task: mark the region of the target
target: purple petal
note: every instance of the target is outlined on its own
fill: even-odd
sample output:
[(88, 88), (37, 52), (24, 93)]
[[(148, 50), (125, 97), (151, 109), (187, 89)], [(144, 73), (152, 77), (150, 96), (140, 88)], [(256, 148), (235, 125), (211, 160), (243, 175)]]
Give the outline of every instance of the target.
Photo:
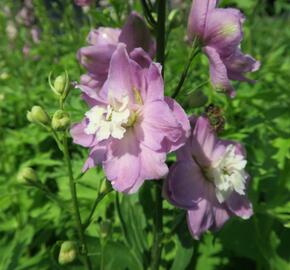
[(131, 100), (133, 100), (132, 81), (131, 77), (132, 75), (130, 61), (129, 57), (126, 50), (126, 46), (123, 44), (119, 44), (117, 48), (113, 54), (111, 60), (108, 74), (108, 78), (104, 85), (102, 91), (101, 89), (100, 96), (103, 98), (108, 97), (108, 94), (111, 90), (115, 98), (120, 99), (125, 96), (129, 96)]
[(138, 140), (143, 144), (155, 151), (160, 151), (164, 152), (167, 150), (162, 147), (162, 142), (166, 137), (169, 142), (177, 142), (182, 135), (181, 125), (175, 118), (167, 104), (162, 100), (148, 103), (143, 106), (139, 116), (139, 119), (134, 128), (137, 132)]
[(212, 85), (216, 88), (225, 90), (229, 95), (230, 97), (234, 97), (235, 95), (235, 91), (230, 82), (227, 74), (227, 70), (226, 67), (217, 51), (214, 48), (207, 46), (203, 49), (207, 55), (209, 59), (210, 67), (210, 76)]
[(152, 61), (152, 60), (149, 54), (145, 52), (142, 48), (136, 48), (131, 52), (130, 53), (130, 58), (134, 60), (137, 63), (143, 68), (147, 68), (151, 65)]
[(130, 193), (134, 191), (134, 187), (137, 183), (138, 187), (140, 184), (140, 180), (139, 182), (141, 168), (140, 165), (140, 149), (139, 144), (137, 140), (133, 131), (129, 129), (121, 140), (113, 140), (109, 147), (109, 151), (107, 155), (107, 160), (103, 162), (104, 171), (107, 177), (111, 182), (114, 189), (121, 192)]
[(189, 17), (188, 22), (188, 36), (189, 40), (193, 40), (194, 36), (196, 36), (202, 39), (203, 39), (207, 17), (209, 11), (215, 8), (217, 0), (193, 0)]
[(200, 201), (204, 199), (208, 190), (212, 190), (211, 184), (207, 182), (203, 175), (199, 166), (192, 160), (185, 161), (181, 161), (177, 162), (172, 166), (170, 167), (169, 174), (166, 180), (166, 184), (167, 188), (166, 192), (166, 196), (172, 204), (178, 207), (188, 209), (195, 209)]
[(214, 222), (214, 217), (212, 209), (211, 203), (209, 202), (205, 199), (202, 200), (201, 199), (197, 205), (196, 209), (191, 210), (187, 211), (187, 223), (190, 231), (193, 237), (198, 240), (200, 238), (201, 234), (205, 232), (210, 229)]
[(165, 162), (166, 160), (166, 153), (159, 153), (152, 150), (144, 145), (141, 145), (141, 151), (140, 155), (141, 165), (141, 177), (144, 179), (148, 180), (155, 179), (159, 179), (165, 176), (168, 172), (168, 168)]
[(88, 36), (87, 40), (90, 45), (105, 46), (109, 45), (113, 45), (117, 46), (118, 42), (119, 42), (119, 38), (121, 31), (120, 29), (116, 29), (108, 27), (99, 27), (101, 28), (91, 30)]
[(260, 62), (255, 60), (254, 58), (249, 55), (246, 55), (241, 52), (238, 48), (232, 55), (225, 59), (224, 60), (225, 65), (226, 65), (228, 71), (228, 75), (229, 79), (234, 80), (245, 81), (253, 83), (255, 81), (247, 79), (244, 74), (248, 72), (253, 72), (258, 70), (260, 66)]
[(181, 127), (180, 132), (181, 130), (181, 135), (179, 139), (175, 142), (171, 142), (166, 139), (162, 143), (164, 147), (168, 149), (169, 152), (174, 151), (175, 151), (185, 144), (187, 139), (190, 135), (191, 128), (190, 125), (188, 118), (184, 110), (183, 109), (175, 100), (168, 97), (165, 97), (165, 101), (168, 105), (174, 116), (179, 123)]
[(232, 54), (236, 49), (239, 45), (241, 41), (243, 36), (242, 31), (242, 23), (244, 19), (243, 14), (239, 10), (233, 9), (223, 9), (217, 8), (212, 10), (211, 10), (207, 17), (206, 27), (205, 31), (204, 42), (207, 46), (212, 47), (224, 58)]
[(106, 158), (107, 146), (107, 142), (103, 141), (105, 142), (101, 142), (94, 146), (91, 150), (89, 156), (84, 165), (82, 169), (83, 172), (87, 171), (89, 169), (94, 167), (98, 164), (102, 163)]
[(100, 76), (103, 79), (106, 75), (108, 71), (111, 58), (112, 55), (116, 48), (116, 46), (108, 45), (104, 45), (106, 46), (94, 46), (84, 47), (79, 50), (77, 56), (79, 61), (90, 73), (94, 74), (95, 77), (98, 81)]
[(85, 147), (90, 147), (96, 144), (95, 137), (94, 135), (87, 135), (84, 131), (87, 125), (87, 121), (85, 118), (83, 121), (77, 124), (75, 124), (71, 127), (70, 132), (71, 135), (75, 144), (77, 144), (81, 145)]
[(253, 215), (253, 211), (251, 202), (244, 196), (242, 196), (239, 194), (235, 192), (233, 192), (226, 202), (226, 203), (228, 207), (233, 213), (234, 214), (244, 219), (248, 219), (249, 218)]
[(145, 21), (144, 20), (140, 15), (135, 12), (132, 12), (130, 16), (128, 18), (126, 23), (122, 29), (120, 36), (119, 41), (126, 44), (127, 45), (127, 49), (129, 53), (135, 49), (140, 47), (142, 48), (153, 58), (155, 54), (155, 43), (147, 26)]
[(194, 157), (198, 163), (199, 164), (203, 166), (209, 166), (212, 160), (212, 154), (215, 149), (215, 146), (217, 142), (217, 138), (215, 133), (209, 122), (208, 118), (204, 116), (200, 116), (196, 120), (192, 136), (192, 153)]

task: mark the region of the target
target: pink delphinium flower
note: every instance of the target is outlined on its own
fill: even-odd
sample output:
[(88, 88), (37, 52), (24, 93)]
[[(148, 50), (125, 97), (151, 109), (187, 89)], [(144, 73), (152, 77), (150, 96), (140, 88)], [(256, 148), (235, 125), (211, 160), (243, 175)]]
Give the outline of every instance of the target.
[(145, 22), (141, 16), (134, 12), (128, 17), (128, 18), (126, 23), (122, 29), (116, 29), (105, 27), (101, 27), (90, 32), (87, 39), (90, 46), (81, 48), (78, 53), (78, 58), (81, 64), (87, 69), (88, 73), (82, 76), (79, 87), (83, 93), (83, 97), (90, 105), (94, 98), (98, 93), (107, 78), (109, 66), (111, 58), (119, 43), (123, 43), (127, 45), (127, 50), (131, 58), (133, 59), (142, 65), (145, 60), (146, 64), (149, 57), (153, 58), (155, 54), (155, 43)]
[(184, 146), (177, 151), (177, 161), (171, 168), (164, 186), (164, 194), (171, 203), (176, 206), (187, 210), (187, 218), (188, 226), (193, 237), (198, 239), (202, 233), (208, 230), (217, 230), (232, 216), (238, 216), (247, 219), (252, 215), (252, 206), (246, 196), (246, 188), (249, 177), (245, 170), (246, 163), (245, 152), (240, 144), (232, 141), (218, 139), (208, 120), (204, 115), (195, 119), (191, 119), (193, 130), (191, 135)]
[(76, 0), (74, 1), (76, 5), (83, 7), (91, 5), (93, 2), (93, 0)]
[(84, 120), (80, 123), (73, 126), (71, 132), (74, 142), (90, 149), (90, 155), (84, 166), (83, 171), (102, 163), (106, 176), (116, 190), (127, 193), (133, 193), (141, 186), (144, 180), (158, 179), (167, 175), (168, 169), (165, 163), (167, 153), (175, 150), (184, 144), (190, 128), (186, 115), (180, 106), (173, 100), (164, 97), (164, 86), (159, 64), (148, 62), (149, 66), (145, 67), (130, 59), (125, 44), (119, 44), (112, 55), (107, 79), (95, 100), (95, 105), (87, 112)]
[(245, 73), (255, 71), (259, 69), (260, 63), (250, 56), (242, 53), (240, 48), (240, 44), (243, 38), (242, 25), (245, 19), (243, 15), (239, 10), (231, 8), (221, 9), (223, 8), (216, 8), (218, 0), (193, 0), (188, 23), (188, 37), (191, 42), (195, 37), (202, 43), (203, 49), (209, 58), (210, 68), (210, 74), (212, 85), (217, 88), (225, 90), (231, 97), (235, 97), (235, 91), (229, 80), (247, 81), (253, 82), (245, 77)]

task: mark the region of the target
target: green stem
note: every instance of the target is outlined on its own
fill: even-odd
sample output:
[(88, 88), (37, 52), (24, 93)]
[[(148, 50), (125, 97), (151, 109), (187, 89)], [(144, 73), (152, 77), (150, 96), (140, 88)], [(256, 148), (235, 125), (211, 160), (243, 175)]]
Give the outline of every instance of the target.
[(112, 191), (112, 189), (109, 190), (99, 194), (94, 203), (91, 210), (89, 215), (87, 219), (86, 218), (86, 222), (83, 225), (83, 230), (86, 230), (88, 226), (89, 226), (92, 221), (92, 218), (97, 206), (101, 202), (104, 197)]
[(181, 76), (178, 84), (174, 91), (174, 92), (171, 97), (174, 98), (176, 98), (182, 88), (183, 85), (186, 79), (192, 62), (196, 55), (200, 52), (199, 47), (196, 47), (196, 41), (194, 41), (189, 60), (183, 71), (182, 75)]
[[(154, 227), (153, 232), (153, 244), (151, 252), (151, 270), (158, 270), (160, 265), (162, 249), (163, 227), (163, 203), (162, 199), (161, 188), (157, 182), (154, 188), (155, 188), (155, 211), (153, 223)], [(157, 31), (157, 54), (156, 58), (158, 62), (162, 65), (162, 75), (164, 78), (165, 62), (165, 47), (166, 9), (166, 0), (158, 0), (158, 8)]]
[(69, 181), (70, 189), (73, 205), (74, 214), (76, 222), (79, 238), (80, 241), (82, 245), (83, 250), (84, 260), (85, 266), (87, 270), (92, 270), (92, 268), (90, 260), (88, 256), (88, 251), (84, 235), (79, 208), (76, 190), (76, 185), (74, 181), (71, 162), (68, 149), (68, 145), (66, 132), (64, 132), (63, 141), (63, 150), (64, 158), (66, 162), (68, 170)]

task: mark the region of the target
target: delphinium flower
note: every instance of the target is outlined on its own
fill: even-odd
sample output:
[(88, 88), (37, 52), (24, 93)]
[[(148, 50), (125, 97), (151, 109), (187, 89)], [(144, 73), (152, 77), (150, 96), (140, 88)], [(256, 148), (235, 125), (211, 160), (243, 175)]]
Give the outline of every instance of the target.
[(190, 128), (188, 119), (182, 108), (172, 99), (164, 97), (164, 88), (160, 65), (149, 60), (141, 65), (130, 58), (125, 44), (119, 44), (112, 54), (107, 79), (94, 100), (94, 105), (85, 115), (85, 119), (80, 123), (73, 126), (71, 132), (74, 142), (90, 149), (90, 155), (84, 166), (84, 171), (101, 163), (108, 179), (116, 190), (127, 193), (135, 192), (145, 180), (162, 178), (167, 174), (168, 168), (165, 162), (167, 153), (175, 150), (184, 144)]
[(77, 86), (83, 91), (83, 97), (91, 106), (103, 84), (107, 78), (109, 66), (111, 58), (119, 43), (123, 43), (127, 45), (126, 47), (130, 57), (142, 65), (147, 63), (147, 59), (153, 58), (155, 54), (155, 43), (145, 22), (141, 16), (134, 12), (128, 17), (127, 21), (122, 29), (117, 29), (106, 27), (101, 27), (90, 32), (87, 39), (89, 46), (81, 48), (78, 53), (78, 58), (81, 64), (85, 67), (88, 72), (84, 75), (81, 78), (80, 84)]
[(231, 8), (216, 8), (218, 0), (193, 0), (188, 23), (188, 37), (190, 41), (193, 41), (196, 37), (202, 45), (204, 51), (209, 59), (211, 84), (218, 89), (222, 89), (228, 93), (231, 97), (235, 97), (235, 90), (229, 80), (233, 80), (253, 82), (245, 77), (245, 73), (255, 71), (259, 69), (260, 63), (250, 56), (241, 52), (240, 44), (243, 38), (242, 25), (245, 19), (243, 15), (239, 10)]
[(208, 230), (217, 230), (232, 216), (238, 216), (247, 219), (252, 215), (252, 207), (246, 196), (247, 183), (249, 180), (249, 176), (245, 170), (246, 162), (245, 151), (240, 144), (232, 141), (219, 139), (206, 116), (201, 116), (197, 118), (191, 118), (191, 122), (193, 129), (191, 135), (184, 146), (177, 151), (177, 162), (171, 167), (164, 186), (164, 196), (174, 205), (187, 210), (187, 221), (190, 231), (194, 238), (198, 239), (202, 233)]

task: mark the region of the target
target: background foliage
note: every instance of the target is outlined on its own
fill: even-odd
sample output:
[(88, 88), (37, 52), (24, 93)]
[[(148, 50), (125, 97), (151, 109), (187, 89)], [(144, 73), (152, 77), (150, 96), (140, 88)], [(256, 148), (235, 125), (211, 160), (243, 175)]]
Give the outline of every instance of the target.
[[(47, 78), (50, 71), (67, 69), (72, 80), (78, 81), (83, 71), (75, 58), (77, 50), (86, 44), (85, 38), (91, 26), (121, 26), (126, 17), (132, 9), (142, 12), (139, 1), (102, 1), (102, 5), (85, 13), (70, 0), (33, 1), (36, 23), (41, 28), (41, 41), (33, 44), (29, 28), (16, 22), (16, 14), (21, 8), (21, 1), (1, 0), (0, 29), (1, 42), (0, 49), (0, 252), (0, 270), (11, 270), (82, 269), (79, 260), (68, 266), (58, 266), (57, 257), (60, 241), (76, 238), (71, 210), (69, 190), (65, 166), (56, 145), (50, 135), (44, 130), (26, 121), (26, 112), (33, 105), (41, 105), (52, 115), (57, 108), (57, 101), (48, 87)], [(246, 147), (248, 154), (248, 170), (253, 178), (248, 193), (254, 205), (255, 214), (248, 222), (234, 217), (218, 233), (206, 233), (200, 241), (194, 241), (189, 234), (184, 219), (185, 211), (174, 209), (165, 202), (164, 248), (162, 255), (162, 269), (180, 270), (185, 269), (211, 270), (218, 269), (259, 269), (282, 270), (290, 269), (290, 174), (289, 170), (290, 150), (290, 90), (289, 85), (290, 63), (289, 53), (290, 35), (290, 3), (286, 0), (269, 1), (261, 0), (223, 0), (222, 5), (239, 7), (248, 17), (245, 26), (244, 51), (259, 59), (262, 63), (262, 69), (251, 77), (257, 79), (255, 86), (245, 83), (237, 85), (239, 95), (230, 103), (224, 95), (213, 92), (208, 81), (208, 60), (202, 55), (198, 56), (192, 65), (190, 75), (178, 99), (188, 112), (200, 113), (205, 109), (201, 105), (213, 103), (222, 107), (227, 122), (223, 137), (241, 141)], [(151, 183), (146, 183), (138, 194), (131, 196), (117, 196), (113, 191), (99, 205), (87, 233), (91, 258), (97, 268), (102, 258), (106, 269), (147, 269), (152, 239), (152, 218), (154, 205), (150, 205)], [(184, 41), (186, 21), (190, 1), (171, 1), (171, 8), (178, 8), (179, 13), (168, 36), (166, 71), (166, 94), (170, 95), (177, 83), (190, 50)], [(78, 181), (78, 194), (81, 204), (81, 215), (87, 216), (104, 180), (101, 168), (91, 170)], [(16, 180), (17, 173), (24, 166), (31, 166), (37, 171), (38, 180), (49, 190), (45, 192), (38, 189), (21, 185)], [(87, 108), (80, 98), (78, 90), (73, 90), (68, 103), (73, 121), (78, 122)], [(87, 155), (87, 151), (75, 145), (71, 145), (74, 172), (77, 176)], [(6, 30), (10, 21), (17, 25), (17, 35), (14, 40), (9, 39)], [(23, 47), (29, 47), (29, 53), (23, 54)], [(5, 6), (10, 8), (11, 14), (7, 14)], [(102, 249), (100, 243), (106, 243)]]

